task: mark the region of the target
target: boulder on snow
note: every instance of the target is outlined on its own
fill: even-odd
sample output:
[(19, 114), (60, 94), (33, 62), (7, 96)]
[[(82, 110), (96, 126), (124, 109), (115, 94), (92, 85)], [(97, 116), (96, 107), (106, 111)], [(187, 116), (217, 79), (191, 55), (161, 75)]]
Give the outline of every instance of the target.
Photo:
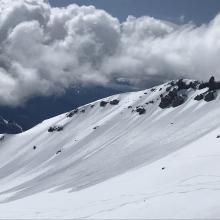
[(214, 91), (210, 91), (205, 95), (204, 100), (207, 102), (213, 101), (216, 97), (216, 92)]
[(48, 130), (48, 132), (52, 133), (53, 132), (58, 131), (59, 132), (63, 130), (63, 126), (51, 126)]
[(58, 154), (62, 153), (61, 152), (61, 150), (59, 150), (55, 153)]
[(105, 101), (101, 101), (100, 104), (101, 107), (104, 107), (109, 103)]
[(68, 115), (65, 116), (69, 117), (73, 117), (73, 115), (77, 114), (79, 110), (78, 109), (74, 109), (74, 110), (66, 114)]
[(54, 127), (50, 127), (48, 130), (49, 133), (50, 131), (50, 133), (55, 131), (56, 129)]
[(96, 126), (92, 129), (95, 130), (100, 127), (98, 126)]
[(194, 99), (195, 100), (200, 101), (201, 99), (202, 101), (204, 97), (203, 94), (199, 94), (195, 96)]
[(58, 132), (63, 130), (63, 126), (58, 126), (56, 130), (58, 131)]
[(117, 99), (115, 99), (109, 102), (111, 103), (109, 104), (114, 105), (118, 105), (119, 104), (119, 100)]
[(141, 115), (143, 114), (147, 111), (142, 107), (137, 107), (136, 112), (140, 113), (138, 114)]

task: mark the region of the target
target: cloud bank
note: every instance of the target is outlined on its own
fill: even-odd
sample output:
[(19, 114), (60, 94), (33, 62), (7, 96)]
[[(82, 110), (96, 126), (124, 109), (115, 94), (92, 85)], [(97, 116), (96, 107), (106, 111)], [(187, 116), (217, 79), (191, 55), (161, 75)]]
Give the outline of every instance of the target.
[(191, 23), (180, 25), (146, 16), (137, 18), (130, 16), (121, 24), (118, 19), (112, 16), (103, 10), (99, 10), (92, 6), (79, 6), (74, 4), (64, 8), (53, 8), (44, 0), (0, 0), (0, 105), (11, 106), (21, 105), (34, 96), (48, 96), (61, 93), (72, 86), (77, 85), (89, 85), (93, 84), (104, 85), (118, 83), (141, 87), (147, 82), (159, 82), (179, 77), (183, 77), (206, 79), (210, 73), (220, 78), (220, 15), (216, 16), (210, 23), (198, 26)]

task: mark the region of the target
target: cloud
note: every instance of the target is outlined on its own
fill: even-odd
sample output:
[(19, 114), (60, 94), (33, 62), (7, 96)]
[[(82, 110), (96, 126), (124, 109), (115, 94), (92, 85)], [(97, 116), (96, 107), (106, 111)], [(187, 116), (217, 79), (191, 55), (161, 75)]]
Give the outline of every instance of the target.
[(120, 23), (118, 19), (112, 16), (103, 10), (99, 10), (92, 6), (79, 6), (74, 4), (64, 8), (53, 8), (44, 0), (0, 0), (0, 105), (13, 106), (21, 105), (34, 96), (48, 96), (62, 93), (70, 87), (81, 84), (85, 85), (96, 84), (100, 85), (115, 84), (127, 84), (141, 88), (150, 82), (160, 82), (179, 77), (183, 77), (207, 79), (210, 73), (220, 78), (220, 64), (218, 60), (220, 56), (220, 15), (218, 15), (208, 24), (197, 26), (191, 23), (179, 25), (147, 16), (136, 18), (130, 15), (125, 22)]

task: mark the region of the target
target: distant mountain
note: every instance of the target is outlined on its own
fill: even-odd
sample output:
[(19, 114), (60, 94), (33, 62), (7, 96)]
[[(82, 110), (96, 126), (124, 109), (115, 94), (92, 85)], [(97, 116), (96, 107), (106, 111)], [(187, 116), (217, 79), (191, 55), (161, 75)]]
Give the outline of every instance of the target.
[(201, 218), (212, 219), (220, 219), (219, 207), (220, 201), (220, 109), (220, 97), (219, 92), (220, 84), (212, 78), (207, 83), (191, 80), (176, 80), (142, 91), (119, 94), (95, 101), (44, 121), (31, 129), (18, 135), (4, 135), (0, 142), (0, 217), (6, 219), (20, 218), (31, 219), (129, 219), (197, 219)]
[(0, 114), (5, 118), (9, 118), (15, 121), (22, 126), (23, 130), (29, 129), (44, 120), (54, 116), (86, 104), (87, 103), (94, 101), (98, 99), (123, 92), (131, 91), (133, 89), (125, 86), (121, 87), (113, 88), (106, 88), (99, 86), (91, 86), (89, 87), (79, 87), (67, 90), (66, 93), (60, 96), (48, 97), (36, 97), (31, 100), (23, 106), (14, 108), (6, 107), (0, 107)]
[(21, 126), (17, 124), (17, 123), (13, 121), (9, 121), (5, 120), (1, 115), (0, 118), (0, 134), (5, 134), (3, 133), (12, 134), (17, 134), (22, 132), (23, 131)]

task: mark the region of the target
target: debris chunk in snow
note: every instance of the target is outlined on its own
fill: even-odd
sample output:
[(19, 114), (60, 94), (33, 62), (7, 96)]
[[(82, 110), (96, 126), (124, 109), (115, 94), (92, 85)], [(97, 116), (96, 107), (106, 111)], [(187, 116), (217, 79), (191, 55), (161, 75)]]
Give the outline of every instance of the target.
[(101, 107), (104, 107), (109, 103), (105, 101), (101, 101), (100, 104)]
[(55, 153), (58, 154), (62, 153), (61, 152), (61, 150), (59, 150)]

